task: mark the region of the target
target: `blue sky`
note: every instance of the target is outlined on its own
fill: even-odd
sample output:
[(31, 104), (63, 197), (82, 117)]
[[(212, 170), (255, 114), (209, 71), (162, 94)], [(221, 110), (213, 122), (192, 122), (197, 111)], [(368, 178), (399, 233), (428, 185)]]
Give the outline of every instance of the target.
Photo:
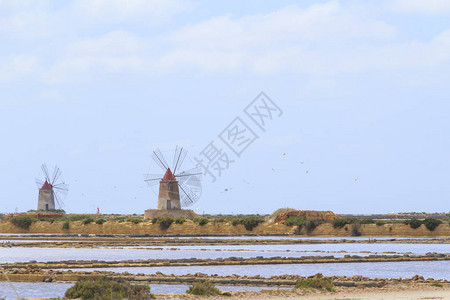
[[(150, 158), (151, 151), (158, 146), (169, 157), (177, 144), (188, 148), (190, 158), (185, 167), (212, 141), (235, 162), (214, 181), (204, 176), (202, 197), (192, 208), (199, 213), (270, 213), (280, 207), (315, 210), (331, 210), (338, 213), (381, 213), (415, 211), (449, 211), (450, 190), (448, 176), (450, 168), (449, 150), (450, 2), (442, 0), (352, 1), (246, 1), (135, 0), (12, 1), (2, 0), (0, 5), (0, 131), (3, 141), (0, 151), (0, 212), (24, 211), (36, 208), (38, 191), (33, 179), (40, 176), (40, 164), (46, 162), (50, 168), (56, 164), (62, 169), (64, 180), (71, 188), (64, 205), (67, 212), (95, 212), (98, 206), (104, 213), (142, 213), (146, 209), (156, 207), (156, 193), (143, 182), (143, 174), (159, 172)], [(239, 115), (259, 136), (238, 158), (217, 136)], [(284, 112), (268, 123), (266, 131), (261, 131), (242, 111), (263, 90)]]

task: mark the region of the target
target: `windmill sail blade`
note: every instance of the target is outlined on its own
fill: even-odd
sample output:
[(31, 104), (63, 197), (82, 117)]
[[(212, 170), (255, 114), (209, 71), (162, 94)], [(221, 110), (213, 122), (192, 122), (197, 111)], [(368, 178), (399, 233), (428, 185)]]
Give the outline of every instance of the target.
[(55, 190), (62, 193), (67, 193), (69, 189), (68, 188), (68, 184), (62, 183), (60, 183), (53, 186), (54, 191)]
[(180, 194), (180, 200), (182, 203), (182, 207), (187, 207), (195, 203), (200, 197), (201, 193), (201, 189), (194, 188), (183, 183), (179, 182)]
[(201, 181), (202, 171), (202, 169), (200, 168), (194, 168), (187, 170), (180, 173), (176, 175), (175, 176), (178, 181), (184, 183), (187, 181)]
[(181, 168), (182, 165), (187, 154), (187, 152), (182, 146), (181, 148), (177, 146), (175, 151), (174, 160), (173, 173), (176, 174), (176, 170), (180, 168)]
[(162, 179), (162, 176), (159, 174), (144, 174), (144, 181), (151, 187), (158, 184)]
[(158, 149), (156, 149), (152, 154), (152, 158), (165, 172), (169, 167), (162, 154), (160, 150)]
[(65, 205), (61, 198), (61, 197), (58, 192), (55, 191), (54, 194), (54, 198), (56, 201), (57, 206), (58, 204), (59, 209), (62, 209)]
[(42, 170), (44, 174), (45, 178), (46, 181), (50, 183), (50, 179), (48, 171), (46, 164), (42, 164), (41, 167)]
[(35, 182), (38, 188), (41, 189), (44, 184), (44, 181), (40, 180), (42, 179), (35, 178)]
[(55, 167), (53, 174), (51, 185), (54, 185), (57, 181), (61, 175), (61, 173), (60, 169), (56, 166)]

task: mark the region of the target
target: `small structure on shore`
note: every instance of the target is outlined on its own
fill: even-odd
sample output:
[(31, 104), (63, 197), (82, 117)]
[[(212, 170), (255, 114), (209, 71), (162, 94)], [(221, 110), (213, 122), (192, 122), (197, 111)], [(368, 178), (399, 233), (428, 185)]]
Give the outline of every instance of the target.
[(321, 211), (299, 210), (287, 210), (289, 211), (282, 212), (275, 217), (274, 222), (275, 223), (284, 223), (287, 218), (292, 217), (301, 217), (308, 221), (311, 220), (319, 220), (327, 223), (331, 223), (334, 219), (338, 218), (338, 215), (337, 215), (331, 211)]
[(42, 164), (41, 168), (45, 178), (44, 181), (36, 178), (36, 183), (39, 189), (38, 205), (37, 210), (40, 211), (47, 211), (56, 209), (55, 204), (55, 200), (60, 209), (64, 206), (62, 199), (67, 194), (68, 190), (68, 185), (61, 181), (61, 173), (60, 169), (56, 165), (52, 177), (49, 176), (48, 170), (45, 164)]
[(197, 168), (193, 168), (179, 172), (187, 154), (186, 150), (177, 146), (175, 150), (172, 168), (170, 168), (160, 150), (156, 149), (152, 154), (152, 158), (157, 165), (165, 172), (163, 176), (160, 174), (145, 174), (145, 180), (149, 186), (156, 186), (159, 182), (159, 191), (158, 196), (157, 209), (150, 209), (145, 211), (144, 218), (164, 217), (168, 216), (173, 217), (187, 217), (191, 218), (197, 215), (191, 210), (181, 209), (191, 205), (197, 201), (201, 194), (201, 170)]

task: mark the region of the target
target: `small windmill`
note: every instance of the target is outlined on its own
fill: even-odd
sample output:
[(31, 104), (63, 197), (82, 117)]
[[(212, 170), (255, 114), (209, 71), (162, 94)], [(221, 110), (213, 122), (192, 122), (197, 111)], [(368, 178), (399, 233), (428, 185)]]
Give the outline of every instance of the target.
[(68, 186), (65, 182), (61, 181), (61, 171), (56, 165), (51, 178), (49, 174), (46, 164), (42, 164), (41, 168), (44, 175), (44, 181), (40, 179), (36, 179), (36, 183), (39, 189), (38, 210), (55, 210), (55, 199), (57, 204), (60, 209), (64, 206), (63, 198), (67, 195), (68, 191)]
[(187, 170), (181, 171), (183, 163), (187, 155), (187, 151), (182, 147), (177, 146), (174, 153), (172, 169), (169, 166), (159, 148), (152, 152), (152, 158), (157, 165), (165, 172), (164, 175), (160, 174), (146, 174), (144, 179), (149, 186), (153, 187), (159, 183), (159, 191), (157, 209), (160, 210), (178, 210), (182, 208), (190, 206), (198, 200), (201, 194), (201, 177), (202, 173), (199, 168), (192, 168)]

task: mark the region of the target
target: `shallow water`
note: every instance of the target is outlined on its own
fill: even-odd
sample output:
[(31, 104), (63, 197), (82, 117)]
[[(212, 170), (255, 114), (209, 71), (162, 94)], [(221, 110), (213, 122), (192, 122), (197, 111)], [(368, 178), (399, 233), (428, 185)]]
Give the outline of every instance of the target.
[[(71, 287), (74, 283), (38, 283), (16, 282), (12, 283), (13, 287), (8, 282), (0, 282), (0, 299), (4, 298), (7, 299), (17, 299), (18, 297), (14, 290), (15, 287), (21, 298), (33, 298), (56, 297), (63, 297), (66, 290)], [(150, 284), (151, 292), (157, 294), (166, 294), (183, 293), (190, 287), (187, 285), (180, 285), (158, 284)], [(242, 290), (260, 291), (263, 287), (232, 286), (216, 286), (221, 290), (225, 291)]]
[[(325, 276), (349, 276), (360, 275), (371, 278), (410, 278), (417, 274), (426, 278), (443, 279), (450, 280), (450, 261), (413, 261), (411, 262), (384, 262), (362, 263), (335, 263), (313, 264), (294, 264), (272, 265), (244, 265), (198, 266), (151, 267), (117, 268), (104, 268), (96, 270), (117, 272), (121, 273), (126, 272), (133, 274), (141, 273), (146, 274), (154, 274), (157, 272), (161, 272), (167, 275), (171, 274), (178, 275), (194, 274), (199, 272), (211, 275), (216, 274), (222, 276), (226, 276), (235, 274), (240, 275), (270, 277), (276, 275), (281, 275), (288, 274), (292, 275), (309, 276), (317, 273), (321, 273)], [(92, 271), (95, 269), (84, 268), (82, 269), (70, 269), (74, 271)]]
[(424, 254), (429, 252), (446, 253), (450, 253), (450, 244), (411, 244), (407, 243), (401, 244), (384, 243), (364, 244), (359, 243), (355, 244), (296, 244), (274, 245), (218, 245), (210, 246), (206, 245), (196, 246), (184, 246), (146, 247), (149, 248), (159, 248), (168, 249), (172, 248), (185, 249), (206, 249), (213, 250), (218, 249), (227, 250), (246, 249), (250, 250), (283, 251), (289, 250), (292, 251), (315, 251), (319, 250), (325, 252), (330, 251), (334, 252), (341, 251), (345, 251), (355, 253), (362, 251), (369, 251), (375, 253), (390, 252), (405, 253), (409, 252), (417, 254)]
[[(429, 252), (446, 253), (450, 253), (450, 244), (305, 244), (298, 244), (296, 245), (231, 245), (209, 246), (185, 246), (163, 247), (138, 247), (143, 249), (134, 249), (126, 247), (123, 249), (117, 249), (103, 248), (99, 249), (79, 248), (30, 248), (26, 247), (0, 248), (0, 262), (27, 262), (32, 260), (41, 261), (84, 260), (103, 260), (107, 261), (118, 260), (141, 259), (159, 259), (206, 258), (214, 259), (218, 258), (235, 257), (249, 258), (258, 256), (269, 257), (279, 256), (284, 257), (314, 256), (323, 255), (332, 255), (336, 257), (341, 257), (347, 254), (365, 256), (371, 254), (387, 252), (424, 254)], [(162, 248), (165, 250), (156, 250), (153, 248)], [(205, 249), (209, 251), (200, 251), (197, 249)], [(371, 253), (361, 253), (361, 251), (367, 251)], [(336, 253), (340, 251), (346, 251), (343, 253)], [(234, 251), (223, 251), (225, 250), (236, 250)], [(180, 250), (170, 250), (175, 248)], [(303, 251), (301, 252), (291, 252), (293, 251)]]

